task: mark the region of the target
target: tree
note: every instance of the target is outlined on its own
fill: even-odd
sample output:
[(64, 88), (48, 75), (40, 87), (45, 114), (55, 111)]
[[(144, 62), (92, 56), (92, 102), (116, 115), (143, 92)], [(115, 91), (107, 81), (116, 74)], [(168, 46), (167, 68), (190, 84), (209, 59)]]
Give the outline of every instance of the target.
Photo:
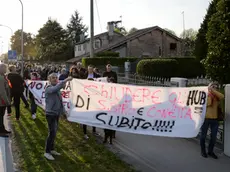
[(125, 36), (128, 34), (127, 29), (126, 31), (125, 27), (119, 27), (115, 25), (114, 31), (121, 34)]
[(197, 35), (197, 31), (193, 30), (195, 29), (189, 28), (191, 29), (186, 30), (181, 33), (180, 37), (183, 38), (184, 42), (184, 55), (187, 56), (193, 56), (194, 49), (196, 36)]
[(170, 33), (176, 36), (175, 30), (174, 32), (173, 30), (166, 28), (163, 29)]
[(128, 33), (128, 35), (133, 33), (137, 31), (138, 29), (134, 27), (130, 29)]
[(87, 34), (88, 29), (82, 22), (82, 17), (80, 17), (78, 12), (77, 9), (71, 17), (70, 22), (67, 26), (67, 32), (69, 36), (70, 39), (72, 40), (73, 44), (74, 45), (80, 41), (81, 40), (81, 36), (82, 34), (85, 38), (87, 37), (86, 32)]
[(206, 58), (207, 57), (208, 45), (206, 38), (206, 36), (208, 29), (208, 24), (212, 16), (212, 15), (216, 13), (216, 9), (217, 3), (219, 0), (213, 0), (209, 5), (208, 9), (202, 24), (198, 32), (197, 37), (195, 41), (194, 55), (195, 55), (197, 59), (201, 60)]
[(189, 40), (195, 41), (197, 33), (198, 32), (191, 28), (189, 29), (188, 29), (182, 32), (180, 36), (180, 37), (185, 39), (186, 38), (191, 39)]
[(230, 54), (229, 50), (230, 40), (230, 1), (224, 0), (220, 0), (217, 4), (217, 13), (213, 14), (208, 24), (207, 40), (208, 44), (208, 54), (206, 59), (205, 60), (204, 64), (206, 69), (207, 75), (211, 77), (212, 79), (217, 81), (221, 84), (229, 83), (230, 81)]
[(42, 60), (54, 61), (61, 60), (66, 60), (72, 57), (71, 46), (69, 38), (68, 40), (68, 35), (66, 32), (59, 23), (55, 20), (53, 20), (49, 19), (44, 25), (43, 27), (39, 29), (36, 39), (38, 50), (39, 58)]
[[(35, 42), (35, 40), (34, 36), (30, 33), (23, 32), (24, 48), (24, 57), (25, 59), (29, 56), (35, 57), (37, 54)], [(21, 30), (17, 30), (11, 38), (11, 46), (12, 50), (16, 50), (19, 55), (21, 52)]]

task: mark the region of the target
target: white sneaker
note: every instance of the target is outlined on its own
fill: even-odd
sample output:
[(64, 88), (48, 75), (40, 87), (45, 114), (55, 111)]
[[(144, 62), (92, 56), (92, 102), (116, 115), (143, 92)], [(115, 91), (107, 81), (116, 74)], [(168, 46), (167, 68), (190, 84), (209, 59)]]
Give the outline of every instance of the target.
[(86, 135), (84, 135), (84, 138), (87, 140), (90, 138)]
[(51, 151), (52, 156), (53, 155), (60, 156), (61, 154), (53, 150), (54, 151)]
[(36, 114), (32, 114), (32, 119), (36, 119)]
[(44, 154), (45, 158), (47, 158), (49, 160), (55, 160), (55, 159), (50, 153), (46, 153)]

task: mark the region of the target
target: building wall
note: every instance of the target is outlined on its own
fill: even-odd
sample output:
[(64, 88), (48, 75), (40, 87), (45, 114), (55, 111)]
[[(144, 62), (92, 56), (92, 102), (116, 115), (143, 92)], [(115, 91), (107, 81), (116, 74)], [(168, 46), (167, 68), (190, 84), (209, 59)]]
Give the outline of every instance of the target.
[(126, 57), (127, 55), (127, 48), (125, 44), (124, 46), (122, 46), (116, 49), (113, 49), (114, 52), (118, 52), (119, 53), (119, 57)]
[[(128, 56), (137, 57), (145, 56), (156, 57), (166, 57), (177, 56), (181, 56), (181, 42), (180, 42), (174, 38), (166, 34), (166, 32), (163, 32), (159, 30), (153, 30), (153, 31), (137, 38), (128, 42), (127, 49), (128, 50), (127, 53)], [(176, 43), (177, 47), (176, 50), (170, 50), (170, 43)]]

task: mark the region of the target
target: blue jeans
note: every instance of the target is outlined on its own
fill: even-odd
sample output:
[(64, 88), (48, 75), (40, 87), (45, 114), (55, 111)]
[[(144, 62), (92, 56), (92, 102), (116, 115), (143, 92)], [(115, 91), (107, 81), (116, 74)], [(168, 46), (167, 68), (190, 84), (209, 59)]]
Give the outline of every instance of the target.
[(46, 142), (46, 153), (52, 153), (50, 152), (54, 150), (54, 144), (55, 140), (58, 127), (59, 117), (58, 115), (46, 115), (46, 117), (48, 125), (49, 132)]
[(201, 128), (201, 133), (200, 142), (201, 150), (202, 152), (206, 152), (206, 148), (205, 143), (206, 138), (209, 127), (210, 127), (211, 131), (210, 137), (210, 141), (208, 149), (208, 153), (213, 153), (214, 145), (215, 147), (216, 140), (219, 124), (218, 120), (214, 119), (205, 119), (205, 120)]

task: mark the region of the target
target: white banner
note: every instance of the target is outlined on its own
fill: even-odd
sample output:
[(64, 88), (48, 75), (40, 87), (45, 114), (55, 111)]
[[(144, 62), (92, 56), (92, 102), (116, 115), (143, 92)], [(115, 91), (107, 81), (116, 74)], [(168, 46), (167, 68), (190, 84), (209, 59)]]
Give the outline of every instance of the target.
[[(48, 85), (48, 81), (36, 81), (28, 80), (27, 79), (26, 84), (34, 96), (36, 101), (37, 105), (45, 109), (45, 90)], [(65, 88), (61, 90), (62, 98), (63, 100), (63, 104), (65, 108), (66, 113), (69, 114), (70, 108), (70, 101), (71, 87), (70, 82), (68, 82)], [(99, 78), (95, 79), (95, 81), (102, 82), (107, 82), (107, 77), (101, 77), (103, 78)]]
[(96, 82), (85, 80), (80, 80), (74, 79), (71, 83), (71, 87), (73, 88), (71, 96), (72, 101), (70, 114), (68, 118), (69, 121), (76, 122), (101, 128), (104, 128), (133, 133), (148, 135), (189, 138), (196, 137), (199, 131), (204, 119), (206, 111), (206, 107), (208, 88), (206, 87), (193, 87), (181, 88), (159, 87), (130, 86), (117, 84)]

